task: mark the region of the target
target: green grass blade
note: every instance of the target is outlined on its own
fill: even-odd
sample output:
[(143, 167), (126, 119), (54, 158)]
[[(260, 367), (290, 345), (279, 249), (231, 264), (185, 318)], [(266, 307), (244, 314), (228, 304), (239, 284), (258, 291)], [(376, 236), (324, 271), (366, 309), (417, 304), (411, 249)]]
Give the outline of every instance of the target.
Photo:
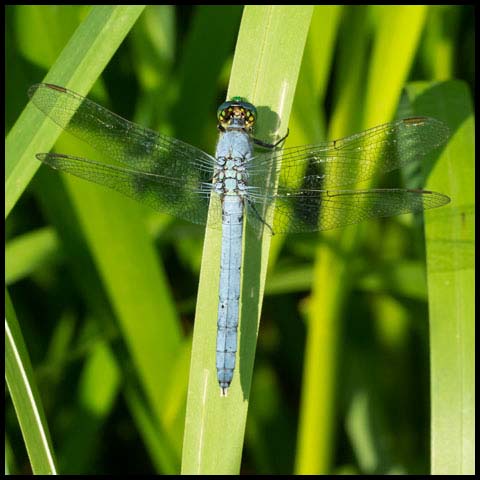
[[(93, 7), (89, 15), (76, 31), (45, 79), (46, 82), (59, 84), (70, 88), (82, 94), (86, 94), (97, 79), (143, 10), (142, 6), (99, 6)], [(60, 129), (46, 119), (44, 115), (32, 105), (28, 105), (10, 132), (6, 140), (5, 187), (5, 216), (6, 218), (40, 165), (35, 157), (35, 153), (49, 151), (58, 135)]]
[(452, 137), (442, 156), (429, 177), (428, 188), (446, 193), (453, 199), (449, 205), (437, 211), (427, 212), (425, 223), (426, 233), (428, 287), (429, 301), (431, 381), (431, 473), (446, 475), (472, 475), (475, 471), (475, 387), (474, 324), (475, 320), (474, 263), (475, 162), (474, 155), (475, 136), (473, 107), (469, 89), (463, 82), (451, 81), (432, 85), (421, 83), (410, 85), (407, 90), (413, 104), (414, 113), (430, 115), (446, 122), (451, 129)]
[(31, 363), (15, 313), (7, 290), (5, 296), (6, 303), (5, 310), (5, 376), (7, 384), (15, 409), (31, 464), (33, 474), (56, 474), (55, 454), (52, 449), (50, 437), (42, 406), (35, 382)]
[[(194, 331), (182, 461), (182, 473), (199, 474), (235, 474), (239, 472), (258, 327), (268, 258), (269, 239), (262, 240), (246, 235), (244, 250), (243, 277), (238, 360), (233, 382), (226, 398), (221, 398), (215, 370), (215, 349), (218, 294), (219, 254), (221, 247), (221, 232), (207, 230), (201, 272)], [(269, 140), (268, 132), (280, 135), (286, 131), (301, 60), (312, 11), (310, 7), (253, 6), (245, 8), (234, 58), (228, 96), (236, 95), (245, 97), (257, 106), (259, 113), (257, 137)], [(279, 115), (278, 122), (272, 112)]]

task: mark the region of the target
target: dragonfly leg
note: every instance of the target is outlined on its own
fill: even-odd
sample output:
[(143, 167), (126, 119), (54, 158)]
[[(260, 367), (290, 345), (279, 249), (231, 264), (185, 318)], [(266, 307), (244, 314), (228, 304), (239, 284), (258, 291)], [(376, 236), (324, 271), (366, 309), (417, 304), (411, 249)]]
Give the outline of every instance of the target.
[(260, 221), (262, 223), (270, 230), (272, 236), (275, 235), (275, 234), (272, 228), (261, 216), (256, 209), (255, 206), (252, 201), (247, 198), (248, 203), (252, 210)]
[(287, 133), (281, 138), (279, 140), (272, 144), (263, 141), (258, 139), (254, 138), (253, 139), (254, 144), (264, 148), (273, 149), (277, 147), (280, 144), (285, 141), (289, 134), (289, 129), (287, 129)]

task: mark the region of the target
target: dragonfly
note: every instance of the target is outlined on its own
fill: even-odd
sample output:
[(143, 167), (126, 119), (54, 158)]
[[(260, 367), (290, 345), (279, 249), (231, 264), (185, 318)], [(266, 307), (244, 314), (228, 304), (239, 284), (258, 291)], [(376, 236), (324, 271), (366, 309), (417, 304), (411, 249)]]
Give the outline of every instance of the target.
[(66, 131), (87, 143), (103, 155), (101, 160), (94, 160), (58, 153), (40, 153), (36, 155), (39, 160), (53, 168), (113, 189), (157, 210), (208, 227), (221, 229), (220, 278), (217, 325), (216, 358), (217, 379), (222, 396), (226, 396), (232, 380), (236, 362), (244, 223), (256, 232), (268, 234), (327, 230), (358, 223), (367, 219), (421, 211), (445, 205), (451, 200), (446, 195), (428, 190), (399, 188), (383, 189), (355, 189), (348, 186), (417, 161), (445, 143), (449, 136), (448, 127), (441, 121), (427, 117), (414, 117), (397, 120), (335, 141), (282, 149), (280, 145), (286, 137), (272, 144), (256, 139), (254, 133), (258, 115), (255, 106), (242, 97), (234, 97), (220, 105), (217, 111), (219, 137), (214, 156), (189, 144), (128, 121), (94, 102), (61, 86), (40, 82), (29, 89), (30, 100), (47, 116)]

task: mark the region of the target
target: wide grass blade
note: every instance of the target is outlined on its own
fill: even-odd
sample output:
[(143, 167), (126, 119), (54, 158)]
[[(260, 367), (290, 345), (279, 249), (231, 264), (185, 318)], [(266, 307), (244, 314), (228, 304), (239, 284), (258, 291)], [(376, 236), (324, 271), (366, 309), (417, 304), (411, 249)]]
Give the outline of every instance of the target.
[[(238, 360), (234, 378), (227, 397), (220, 397), (220, 391), (216, 377), (215, 362), (216, 325), (218, 298), (219, 253), (221, 248), (221, 232), (207, 230), (201, 272), (194, 331), (183, 450), (182, 473), (197, 474), (235, 474), (239, 472), (257, 336), (268, 256), (269, 240), (246, 235), (244, 249)], [(281, 136), (286, 130), (312, 10), (311, 7), (254, 6), (245, 8), (234, 58), (228, 96), (243, 96), (256, 105), (259, 112), (257, 137), (270, 141), (276, 136)]]
[(450, 142), (431, 172), (427, 187), (447, 193), (452, 199), (451, 203), (440, 210), (428, 212), (425, 217), (430, 334), (431, 390), (431, 474), (470, 475), (475, 473), (475, 296), (474, 259), (475, 231), (475, 160), (474, 156), (475, 132), (472, 100), (467, 85), (459, 81), (449, 81), (431, 85), (419, 82), (408, 86), (407, 91), (415, 114), (426, 114), (441, 119), (449, 125), (452, 135)]

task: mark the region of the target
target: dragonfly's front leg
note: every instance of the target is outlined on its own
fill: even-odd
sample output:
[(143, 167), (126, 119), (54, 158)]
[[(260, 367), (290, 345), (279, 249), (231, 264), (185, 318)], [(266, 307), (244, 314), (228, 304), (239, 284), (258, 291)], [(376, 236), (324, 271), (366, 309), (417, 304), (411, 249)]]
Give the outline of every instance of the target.
[(287, 129), (287, 133), (281, 138), (279, 140), (272, 144), (263, 141), (256, 138), (252, 139), (255, 145), (265, 148), (272, 149), (274, 149), (283, 142), (284, 142), (289, 135), (289, 129)]

